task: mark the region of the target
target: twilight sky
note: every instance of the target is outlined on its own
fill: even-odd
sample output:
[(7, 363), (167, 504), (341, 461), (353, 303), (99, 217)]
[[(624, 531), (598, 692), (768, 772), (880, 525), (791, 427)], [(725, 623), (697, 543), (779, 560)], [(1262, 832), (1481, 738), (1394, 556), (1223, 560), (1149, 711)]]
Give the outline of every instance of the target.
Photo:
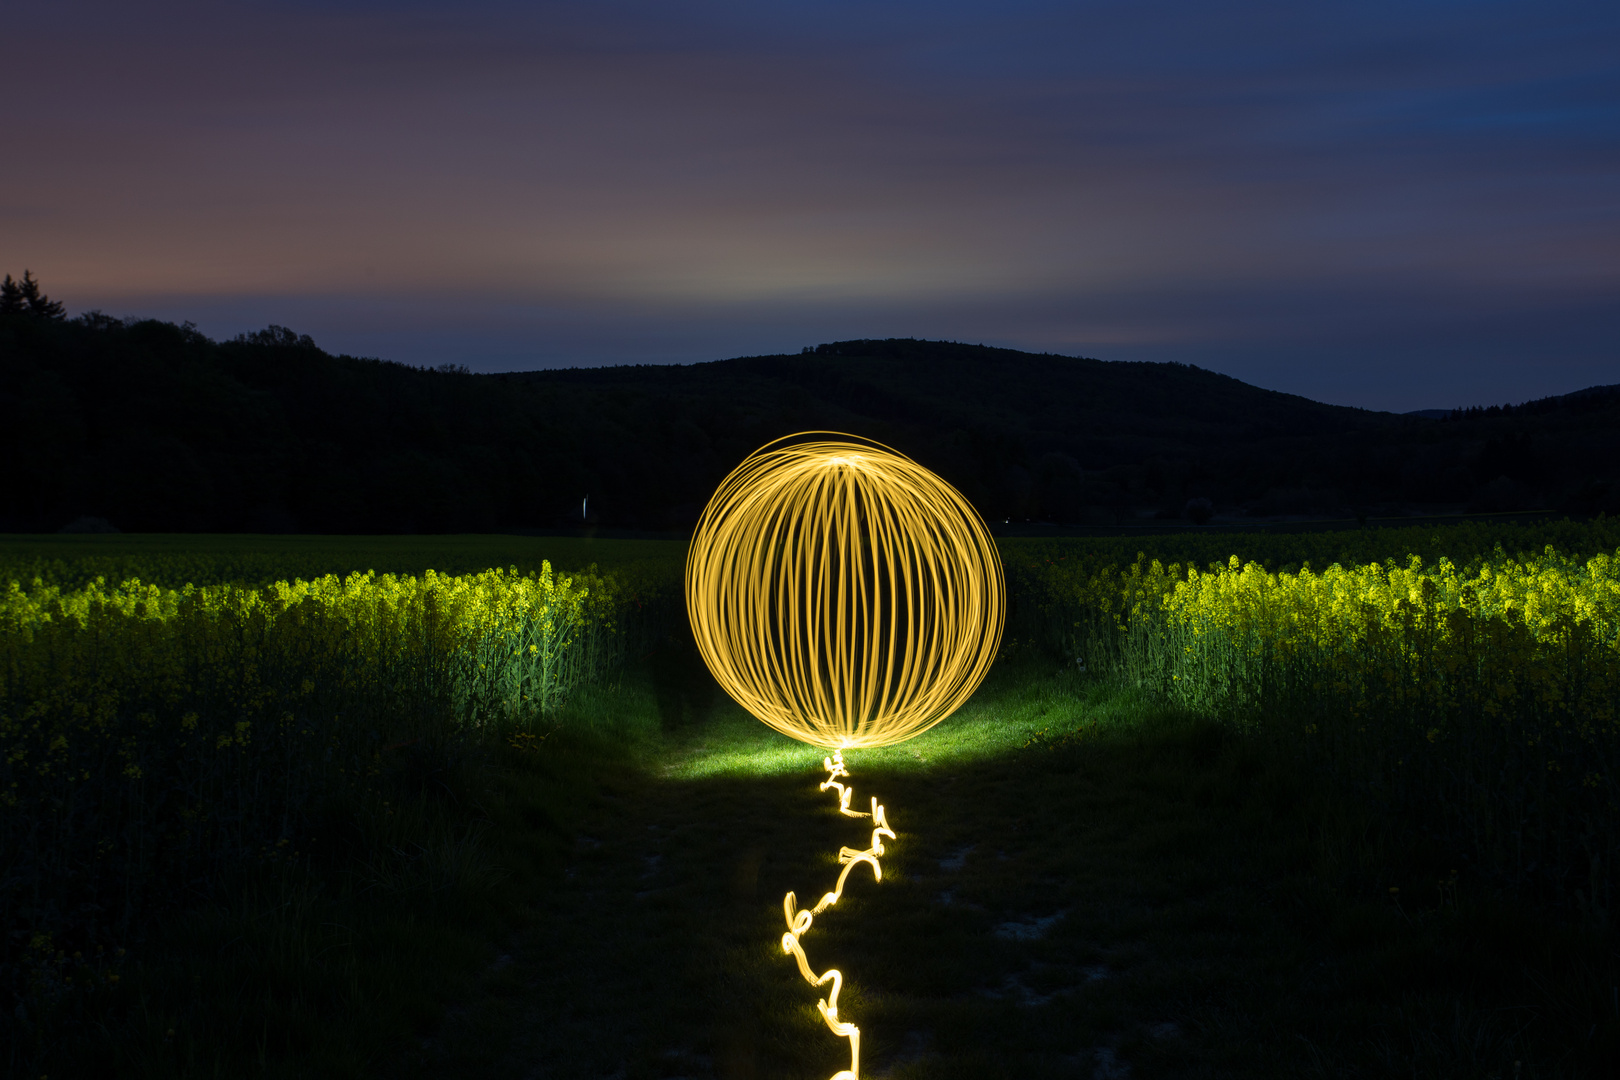
[(334, 351), (491, 371), (580, 364), (709, 360), (856, 337), (943, 338), (1114, 359), (1180, 360), (1323, 401), (1396, 410), (1516, 401), (1620, 380), (1620, 4), (1605, 2), (1180, 2), (600, 0), (581, 2), (50, 1), (7, 12), (0, 53), (10, 100), (0, 131), (0, 273), (30, 268), (69, 309), (192, 320), (213, 337), (284, 323)]

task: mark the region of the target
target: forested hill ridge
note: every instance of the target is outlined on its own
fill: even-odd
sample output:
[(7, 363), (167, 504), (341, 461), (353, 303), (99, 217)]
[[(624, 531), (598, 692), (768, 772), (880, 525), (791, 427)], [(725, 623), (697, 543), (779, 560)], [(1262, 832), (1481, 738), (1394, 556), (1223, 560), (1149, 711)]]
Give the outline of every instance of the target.
[(1608, 387), (1521, 407), (1431, 419), (1330, 406), (1180, 364), (1121, 363), (912, 339), (837, 342), (792, 355), (751, 357), (691, 365), (633, 366), (487, 375), (327, 354), (305, 337), (279, 327), (216, 343), (189, 326), (14, 309), (0, 312), (0, 450), (8, 467), (0, 532), (52, 531), (84, 518), (102, 518), (124, 531), (469, 532), (577, 526), (584, 506), (595, 525), (648, 529), (687, 528), (720, 478), (747, 453), (779, 435), (814, 429), (849, 431), (882, 440), (943, 474), (990, 518), (1098, 524), (1181, 517), (1382, 514), (1421, 510), (1620, 511), (1620, 393)]

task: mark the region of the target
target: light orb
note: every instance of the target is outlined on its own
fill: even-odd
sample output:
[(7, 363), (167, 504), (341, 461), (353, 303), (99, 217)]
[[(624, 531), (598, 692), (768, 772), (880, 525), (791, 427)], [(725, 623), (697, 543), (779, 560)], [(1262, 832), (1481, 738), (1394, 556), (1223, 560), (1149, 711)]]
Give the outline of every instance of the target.
[(1005, 590), (1000, 560), (982, 518), (954, 488), (930, 471), (882, 444), (835, 433), (814, 432), (778, 439), (746, 458), (720, 485), (698, 522), (685, 568), (688, 613), (700, 653), (723, 689), (753, 715), (784, 734), (819, 747), (841, 749), (888, 745), (914, 737), (954, 712), (980, 684), (993, 660), (1004, 628)]

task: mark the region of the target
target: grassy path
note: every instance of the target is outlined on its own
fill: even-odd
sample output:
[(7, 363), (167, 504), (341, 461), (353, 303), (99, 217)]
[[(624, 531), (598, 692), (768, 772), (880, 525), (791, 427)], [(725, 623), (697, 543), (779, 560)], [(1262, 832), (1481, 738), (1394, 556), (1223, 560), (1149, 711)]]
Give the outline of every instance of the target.
[[(1607, 1059), (1620, 1024), (1604, 1017), (1612, 953), (1577, 971), (1596, 940), (1554, 931), (1527, 933), (1517, 915), (1470, 899), (1444, 878), (1390, 884), (1403, 858), (1333, 817), (1308, 785), (1211, 727), (1146, 713), (1074, 677), (1013, 670), (948, 725), (902, 747), (850, 756), (857, 806), (877, 794), (897, 831), (879, 884), (859, 867), (843, 899), (802, 940), (813, 966), (844, 971), (840, 1014), (861, 1026), (863, 1077), (1379, 1076), (1515, 1076), (1580, 1076)], [(429, 1076), (816, 1078), (848, 1066), (847, 1043), (829, 1034), (814, 1010), (817, 997), (780, 949), (782, 895), (791, 888), (808, 904), (833, 884), (838, 846), (866, 847), (869, 825), (837, 815), (815, 756), (712, 701), (666, 743), (659, 773), (616, 773), (575, 820), (571, 847), (550, 889), (534, 899), (533, 922), (502, 951), (473, 995), (404, 1063)]]

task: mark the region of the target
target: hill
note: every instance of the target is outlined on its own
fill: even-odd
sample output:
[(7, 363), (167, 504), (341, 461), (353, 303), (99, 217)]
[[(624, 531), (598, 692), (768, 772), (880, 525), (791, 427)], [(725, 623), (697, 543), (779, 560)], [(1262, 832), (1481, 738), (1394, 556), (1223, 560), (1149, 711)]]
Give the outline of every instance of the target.
[(794, 355), (747, 357), (694, 365), (638, 366), (484, 375), (327, 354), (307, 338), (278, 327), (217, 343), (188, 326), (87, 315), (71, 321), (12, 313), (0, 317), (0, 450), (12, 467), (0, 531), (51, 531), (90, 515), (127, 531), (426, 532), (540, 529), (579, 524), (583, 506), (593, 524), (642, 529), (685, 528), (723, 474), (749, 451), (782, 434), (811, 429), (847, 430), (882, 440), (945, 475), (990, 518), (1099, 524), (1182, 515), (1190, 500), (1207, 499), (1222, 516), (1399, 512), (1408, 508), (1589, 511), (1620, 508), (1620, 396), (1610, 387), (1512, 408), (1426, 418), (1329, 406), (1180, 364), (1122, 363), (912, 339), (832, 343)]

